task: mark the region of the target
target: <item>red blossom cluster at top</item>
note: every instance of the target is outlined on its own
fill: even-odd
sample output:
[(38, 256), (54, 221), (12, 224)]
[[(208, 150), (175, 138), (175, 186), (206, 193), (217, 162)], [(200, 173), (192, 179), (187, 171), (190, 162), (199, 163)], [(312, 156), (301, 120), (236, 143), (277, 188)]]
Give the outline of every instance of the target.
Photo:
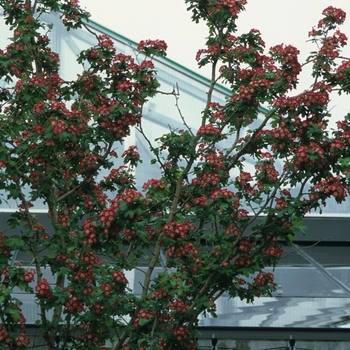
[(138, 50), (140, 51), (144, 51), (147, 49), (155, 49), (164, 52), (167, 50), (167, 45), (165, 41), (163, 40), (155, 39), (157, 40), (153, 40), (147, 39), (149, 40), (144, 40), (140, 41), (137, 47)]
[(321, 28), (326, 24), (334, 22), (338, 24), (343, 24), (346, 18), (346, 14), (342, 9), (333, 7), (334, 6), (329, 6), (321, 13), (326, 17), (318, 22), (318, 27)]
[(208, 10), (209, 13), (213, 13), (220, 12), (223, 8), (227, 9), (231, 16), (236, 18), (238, 14), (243, 10), (243, 6), (247, 4), (247, 0), (217, 0)]

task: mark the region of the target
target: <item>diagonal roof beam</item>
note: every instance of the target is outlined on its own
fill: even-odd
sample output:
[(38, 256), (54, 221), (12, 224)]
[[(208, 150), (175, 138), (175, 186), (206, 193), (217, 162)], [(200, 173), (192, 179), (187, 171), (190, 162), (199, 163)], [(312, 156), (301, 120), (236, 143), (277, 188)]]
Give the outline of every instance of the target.
[(308, 254), (302, 249), (297, 245), (293, 243), (293, 247), (295, 248), (297, 253), (307, 261), (314, 267), (323, 275), (349, 295), (350, 295), (350, 287), (349, 287), (340, 280), (326, 269), (323, 265), (319, 263)]

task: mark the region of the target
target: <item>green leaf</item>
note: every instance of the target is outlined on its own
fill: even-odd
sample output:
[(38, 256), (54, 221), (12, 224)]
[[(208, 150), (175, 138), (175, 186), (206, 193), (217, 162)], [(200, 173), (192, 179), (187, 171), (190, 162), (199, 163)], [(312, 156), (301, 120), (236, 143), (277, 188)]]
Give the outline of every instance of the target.
[(150, 319), (142, 318), (140, 318), (139, 322), (140, 326), (144, 326), (145, 325), (149, 322), (150, 322)]
[(6, 237), (4, 238), (4, 242), (11, 250), (23, 248), (25, 245), (25, 244), (24, 240), (19, 237), (15, 236), (11, 236), (13, 237)]
[(26, 290), (28, 286), (26, 282), (22, 281), (19, 281), (17, 285), (17, 286), (21, 291), (25, 291)]
[(17, 322), (21, 317), (21, 311), (19, 309), (15, 308), (10, 308), (8, 311), (9, 314), (11, 314), (15, 322)]

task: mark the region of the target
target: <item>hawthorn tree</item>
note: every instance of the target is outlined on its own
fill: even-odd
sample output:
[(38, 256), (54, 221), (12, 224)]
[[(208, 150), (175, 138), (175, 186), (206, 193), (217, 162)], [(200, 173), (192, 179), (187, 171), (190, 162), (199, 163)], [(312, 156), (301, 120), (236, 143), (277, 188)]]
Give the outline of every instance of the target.
[[(165, 56), (166, 44), (160, 40), (140, 41), (136, 58), (119, 53), (108, 35), (96, 35), (96, 45), (80, 53), (78, 60), (84, 68), (75, 81), (62, 80), (59, 70), (59, 55), (51, 50), (48, 36), (51, 26), (41, 21), (41, 14), (59, 11), (67, 30), (85, 27), (89, 14), (80, 8), (77, 0), (0, 0), (6, 22), (13, 32), (9, 45), (0, 52), (0, 78), (8, 84), (1, 89), (0, 188), (4, 200), (15, 200), (18, 204), (7, 225), (16, 234), (0, 233), (0, 339), (1, 349), (31, 349), (21, 304), (13, 295), (16, 288), (35, 295), (40, 311), (38, 325), (48, 350), (59, 349), (138, 349), (194, 349), (196, 324), (201, 313), (215, 313), (215, 301), (224, 293), (250, 302), (261, 295), (270, 295), (274, 288), (273, 274), (264, 272), (264, 267), (276, 265), (282, 254), (282, 244), (290, 244), (304, 215), (312, 210), (319, 210), (329, 197), (342, 203), (349, 191), (348, 173), (350, 138), (349, 115), (338, 121), (336, 130), (327, 130), (330, 113), (328, 107), (330, 92), (350, 93), (350, 61), (340, 53), (348, 38), (338, 29), (345, 19), (345, 11), (332, 7), (325, 8), (320, 21), (308, 34), (317, 47), (302, 65), (298, 60), (298, 48), (282, 44), (266, 50), (261, 35), (256, 29), (242, 35), (237, 35), (236, 21), (247, 0), (185, 0), (195, 22), (205, 20), (209, 29), (206, 48), (198, 51), (197, 59), (199, 66), (212, 65), (212, 72), (207, 98), (197, 130), (189, 128), (184, 115), (184, 130), (171, 130), (157, 140), (150, 140), (142, 129), (142, 106), (160, 89), (152, 60), (154, 56)], [(133, 126), (146, 140), (154, 157), (152, 164), (141, 164), (136, 145), (120, 152), (126, 137)], [(124, 272), (137, 269), (140, 256), (148, 261), (140, 296), (133, 295)], [(161, 168), (161, 177), (147, 181), (141, 188), (136, 188), (134, 174), (137, 166)], [(313, 84), (302, 93), (295, 93), (303, 65), (312, 66)], [(42, 225), (32, 208), (38, 200), (46, 204), (53, 231)], [(217, 83), (225, 84), (233, 92), (224, 106), (211, 98)], [(15, 250), (29, 252), (34, 260), (31, 267), (10, 264)], [(54, 285), (42, 277), (45, 269), (52, 271)], [(268, 112), (262, 116), (258, 109), (261, 104), (268, 106)], [(117, 168), (115, 161), (118, 153), (125, 164)], [(230, 147), (222, 147), (224, 140), (229, 141)], [(154, 275), (155, 267), (164, 271)], [(101, 171), (109, 171), (101, 180)]]

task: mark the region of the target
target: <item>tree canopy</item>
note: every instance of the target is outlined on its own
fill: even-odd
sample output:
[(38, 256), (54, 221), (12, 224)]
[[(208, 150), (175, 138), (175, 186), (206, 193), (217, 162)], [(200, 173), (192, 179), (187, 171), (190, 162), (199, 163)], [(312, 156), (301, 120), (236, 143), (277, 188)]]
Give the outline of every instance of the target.
[[(215, 315), (215, 301), (224, 294), (250, 302), (262, 295), (270, 295), (275, 287), (273, 274), (263, 269), (277, 264), (283, 253), (283, 245), (291, 244), (304, 216), (311, 211), (320, 211), (330, 197), (341, 203), (349, 193), (349, 166), (350, 130), (349, 114), (338, 120), (334, 131), (327, 128), (332, 113), (328, 106), (331, 93), (348, 94), (350, 90), (350, 61), (340, 53), (348, 38), (339, 29), (346, 17), (344, 10), (330, 6), (323, 11), (322, 18), (308, 34), (315, 47), (304, 63), (298, 62), (299, 49), (285, 43), (266, 49), (258, 29), (237, 36), (236, 20), (246, 4), (247, 0), (185, 0), (194, 22), (205, 21), (209, 29), (206, 47), (199, 50), (196, 58), (200, 66), (211, 65), (212, 73), (203, 109), (197, 112), (201, 119), (196, 129), (190, 128), (187, 122), (191, 116), (181, 115), (183, 129), (173, 129), (156, 140), (151, 140), (142, 127), (143, 105), (163, 90), (157, 80), (153, 58), (166, 56), (167, 43), (158, 39), (140, 41), (134, 57), (121, 53), (108, 35), (96, 35), (96, 45), (79, 53), (80, 72), (75, 80), (67, 81), (60, 76), (60, 56), (50, 48), (49, 34), (53, 27), (41, 20), (44, 13), (58, 12), (68, 32), (87, 27), (89, 13), (79, 7), (78, 0), (0, 0), (5, 22), (13, 32), (9, 44), (0, 51), (0, 77), (7, 85), (0, 88), (0, 188), (3, 201), (14, 200), (18, 205), (7, 224), (12, 233), (0, 232), (0, 344), (3, 349), (31, 349), (30, 340), (26, 333), (26, 321), (21, 309), (21, 301), (13, 297), (16, 289), (34, 295), (39, 306), (38, 326), (48, 349), (107, 349), (118, 350), (195, 349), (196, 328), (199, 316), (206, 312)], [(146, 140), (154, 158), (150, 164), (143, 164), (135, 144), (125, 150), (122, 145), (133, 127)], [(131, 291), (125, 272), (138, 269), (141, 257), (147, 262), (140, 297)], [(135, 182), (135, 167), (157, 167), (161, 173), (159, 178), (151, 178), (139, 189)], [(306, 65), (311, 66), (313, 82), (309, 89), (296, 93), (300, 74)], [(39, 221), (34, 209), (37, 199), (45, 203), (52, 227), (52, 232)], [(212, 98), (216, 84), (224, 84), (232, 92), (223, 106)], [(31, 267), (12, 263), (17, 250), (30, 253), (33, 260)], [(51, 271), (54, 284), (43, 277), (43, 270)], [(168, 98), (181, 98), (175, 89)], [(267, 113), (261, 114), (261, 105), (267, 106)], [(123, 164), (116, 167), (117, 155)], [(101, 178), (101, 171), (108, 171), (108, 175)], [(155, 274), (155, 268), (161, 268), (163, 272)]]

